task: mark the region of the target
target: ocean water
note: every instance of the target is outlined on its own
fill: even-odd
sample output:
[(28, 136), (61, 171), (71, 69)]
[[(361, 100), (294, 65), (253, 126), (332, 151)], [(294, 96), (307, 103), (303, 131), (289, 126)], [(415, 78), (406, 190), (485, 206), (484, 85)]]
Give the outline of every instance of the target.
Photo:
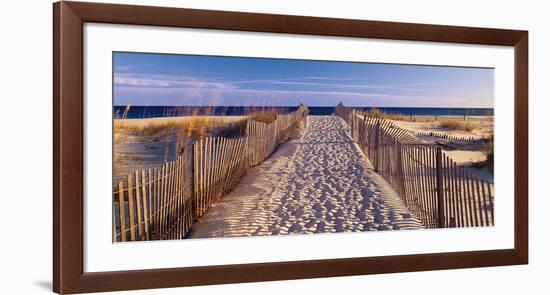
[[(281, 113), (287, 113), (297, 110), (299, 106), (289, 107), (252, 107), (230, 106), (200, 107), (190, 106), (131, 106), (127, 114), (127, 118), (144, 118), (165, 117), (195, 115), (215, 115), (238, 116), (256, 112), (269, 110)], [(383, 112), (391, 114), (412, 115), (447, 116), (445, 115), (462, 116), (490, 116), (494, 115), (494, 109), (490, 108), (414, 108), (404, 107), (406, 108), (397, 107), (385, 108), (376, 108)], [(331, 115), (334, 111), (334, 107), (328, 107), (322, 106), (320, 107), (309, 107), (309, 115)], [(121, 117), (125, 110), (126, 106), (114, 106), (114, 118)], [(354, 108), (368, 111), (372, 107), (354, 107)]]

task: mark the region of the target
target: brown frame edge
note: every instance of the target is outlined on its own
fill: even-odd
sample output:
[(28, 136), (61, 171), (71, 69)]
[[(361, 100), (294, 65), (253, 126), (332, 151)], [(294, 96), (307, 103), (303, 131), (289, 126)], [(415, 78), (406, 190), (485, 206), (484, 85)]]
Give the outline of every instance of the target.
[[(297, 16), (218, 11), (142, 6), (88, 3), (61, 1), (53, 4), (53, 116), (54, 120), (53, 127), (53, 290), (61, 294), (233, 283), (403, 272), (528, 264), (528, 31), (418, 24)], [(83, 273), (83, 37), (83, 26), (84, 22), (92, 22), (250, 31), (371, 38), (514, 46), (515, 72), (515, 245), (514, 249), (337, 259), (197, 267), (91, 273)]]

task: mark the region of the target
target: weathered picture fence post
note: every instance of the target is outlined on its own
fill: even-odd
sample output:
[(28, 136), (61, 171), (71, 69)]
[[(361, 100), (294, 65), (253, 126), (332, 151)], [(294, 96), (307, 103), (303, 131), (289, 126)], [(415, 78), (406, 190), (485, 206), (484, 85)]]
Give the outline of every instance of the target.
[(443, 178), (442, 159), (443, 157), (441, 147), (437, 147), (435, 155), (436, 155), (436, 177), (437, 181), (436, 190), (437, 195), (438, 213), (438, 223), (440, 228), (446, 227), (444, 211), (445, 203), (443, 189)]
[(376, 125), (374, 139), (374, 149), (375, 153), (374, 166), (376, 172), (380, 171), (379, 170), (380, 158), (380, 121), (377, 120)]

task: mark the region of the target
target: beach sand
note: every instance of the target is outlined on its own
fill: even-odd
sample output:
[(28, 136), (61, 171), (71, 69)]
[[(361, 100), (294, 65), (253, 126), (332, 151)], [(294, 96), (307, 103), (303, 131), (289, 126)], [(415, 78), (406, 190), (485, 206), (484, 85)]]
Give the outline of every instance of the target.
[[(470, 132), (463, 130), (451, 130), (441, 127), (440, 125), (442, 121), (451, 120), (455, 120), (461, 122), (465, 122), (463, 116), (452, 116), (438, 117), (438, 121), (430, 120), (429, 121), (423, 120), (421, 116), (417, 116), (418, 121), (414, 122), (410, 121), (394, 120), (390, 120), (400, 127), (411, 131), (420, 132), (436, 132), (446, 134), (450, 136), (462, 137), (478, 139), (486, 138), (493, 135), (493, 116), (469, 116), (468, 121), (476, 127)], [(429, 141), (429, 138), (425, 139)]]
[(267, 160), (250, 170), (240, 181), (237, 187), (214, 204), (193, 226), (190, 238), (281, 235), (303, 233), (351, 232), (423, 228), (421, 222), (411, 214), (387, 182), (373, 171), (373, 167), (350, 137), (349, 129), (342, 119), (334, 116), (308, 116), (307, 126), (297, 137), (284, 144)]
[(169, 117), (134, 119), (114, 119), (114, 176), (115, 182), (125, 179), (128, 174), (140, 169), (159, 168), (163, 163), (174, 160), (177, 154), (177, 150), (180, 145), (184, 144), (188, 137), (186, 129), (191, 129), (196, 130), (201, 128), (208, 129), (209, 133), (216, 134), (216, 127), (239, 122), (247, 118), (243, 116), (183, 116), (179, 117)]
[[(486, 159), (485, 151), (486, 147), (484, 142), (463, 142), (444, 139), (440, 137), (430, 136), (417, 136), (417, 138), (426, 143), (437, 144), (441, 144), (444, 153), (460, 166), (462, 166), (469, 172), (482, 179), (490, 182), (494, 181), (493, 173), (486, 167), (482, 164)], [(471, 132), (460, 130), (449, 130), (440, 126), (441, 120), (457, 120), (463, 122), (464, 120), (462, 116), (452, 116), (440, 117), (438, 121), (430, 120), (425, 120), (420, 115), (418, 122), (395, 120), (390, 120), (395, 124), (401, 128), (415, 132), (435, 132), (458, 137), (481, 139), (492, 137), (493, 133), (494, 121), (492, 116), (469, 116), (468, 121), (472, 123), (475, 127)]]

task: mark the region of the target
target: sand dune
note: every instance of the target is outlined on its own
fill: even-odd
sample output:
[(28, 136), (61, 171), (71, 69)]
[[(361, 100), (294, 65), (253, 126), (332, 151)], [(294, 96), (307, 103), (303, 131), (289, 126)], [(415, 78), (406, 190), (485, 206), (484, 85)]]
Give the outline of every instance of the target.
[[(494, 176), (488, 167), (481, 165), (486, 159), (486, 142), (455, 142), (438, 137), (430, 136), (416, 136), (423, 142), (433, 144), (444, 144), (444, 153), (460, 166), (464, 167), (470, 173), (488, 182), (493, 182)], [(423, 121), (415, 122), (392, 120), (399, 127), (415, 132), (434, 132), (446, 134), (450, 136), (479, 139), (488, 138), (493, 136), (494, 117), (490, 116), (469, 116), (468, 120), (477, 126), (471, 133), (463, 130), (450, 130), (441, 127), (439, 122), (433, 121)], [(440, 117), (441, 120), (450, 119), (462, 121), (462, 117), (453, 116), (455, 117)]]
[(128, 173), (132, 173), (136, 170), (157, 168), (166, 162), (174, 160), (178, 154), (178, 147), (185, 142), (188, 137), (188, 133), (185, 129), (196, 130), (208, 130), (208, 134), (215, 136), (220, 132), (224, 131), (227, 125), (240, 122), (247, 118), (244, 116), (182, 116), (178, 117), (168, 117), (133, 119), (114, 119), (114, 175), (115, 183), (126, 178)]
[[(492, 116), (469, 116), (468, 121), (472, 123), (475, 127), (471, 132), (460, 130), (450, 130), (441, 126), (441, 122), (447, 120), (455, 120), (460, 122), (464, 122), (461, 116), (446, 116), (448, 117), (440, 116), (438, 121), (424, 121), (420, 120), (415, 122), (395, 120), (390, 120), (399, 127), (416, 132), (435, 132), (452, 136), (479, 139), (486, 138), (493, 135), (494, 121)], [(429, 137), (421, 138), (428, 142), (433, 142), (433, 140)]]
[(235, 189), (225, 196), (194, 224), (191, 238), (242, 236), (279, 235), (299, 233), (349, 232), (422, 228), (421, 223), (408, 211), (399, 198), (384, 179), (373, 171), (372, 166), (349, 136), (349, 128), (340, 118), (331, 116), (309, 116), (307, 126), (298, 138), (290, 141), (277, 150), (268, 160), (250, 170)]

